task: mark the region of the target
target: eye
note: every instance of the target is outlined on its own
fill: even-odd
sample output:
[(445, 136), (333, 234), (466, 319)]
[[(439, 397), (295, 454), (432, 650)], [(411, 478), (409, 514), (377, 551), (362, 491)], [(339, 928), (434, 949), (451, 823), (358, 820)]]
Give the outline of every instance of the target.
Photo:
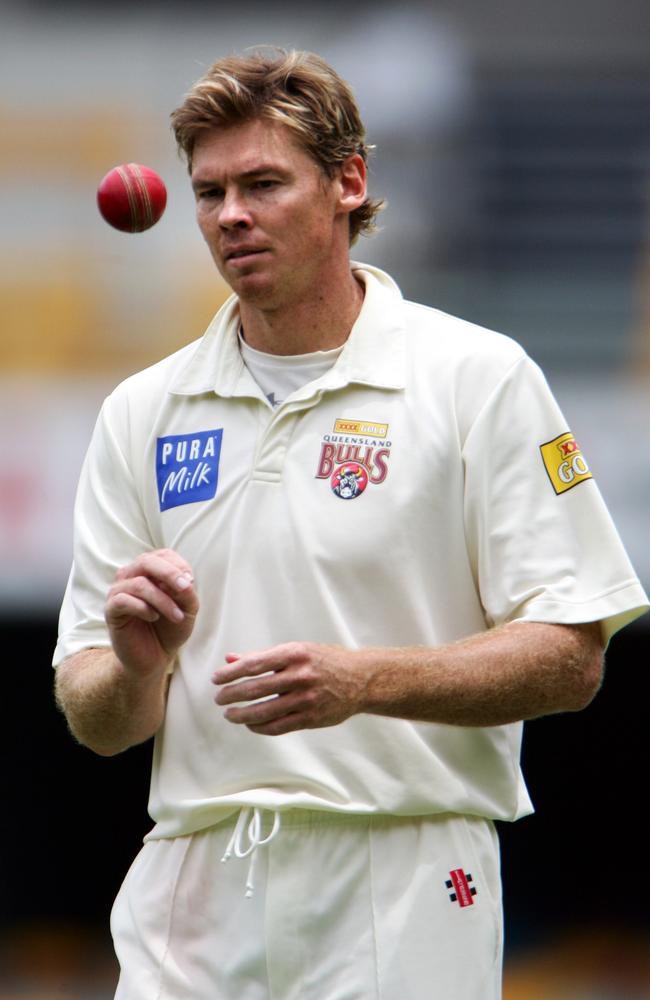
[(265, 190), (270, 189), (277, 185), (277, 181), (273, 179), (261, 179), (253, 183), (253, 188), (259, 190)]
[(198, 200), (210, 200), (222, 197), (223, 193), (221, 189), (214, 187), (212, 188), (205, 188), (198, 191), (196, 196)]

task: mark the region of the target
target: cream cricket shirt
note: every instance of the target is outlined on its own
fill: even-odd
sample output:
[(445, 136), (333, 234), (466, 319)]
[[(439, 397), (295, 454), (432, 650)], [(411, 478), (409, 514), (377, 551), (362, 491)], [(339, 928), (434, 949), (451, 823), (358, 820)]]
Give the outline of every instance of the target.
[(185, 834), (213, 824), (244, 805), (401, 814), (450, 812), (513, 820), (531, 810), (519, 767), (521, 725), (466, 728), (359, 715), (336, 727), (265, 738), (225, 721), (213, 700), (212, 673), (228, 652), (245, 652), (296, 639), (349, 646), (444, 644), (514, 619), (569, 623), (605, 619), (608, 635), (643, 612), (647, 602), (579, 448), (537, 368), (514, 341), (404, 299), (389, 277), (372, 268), (353, 265), (367, 286), (363, 309), (335, 366), (273, 409), (243, 363), (237, 341), (237, 299), (227, 301), (201, 340), (121, 384), (103, 405), (81, 478), (75, 517), (74, 563), (62, 610), (55, 663), (85, 647), (109, 645), (102, 606), (117, 569), (145, 550), (170, 546), (193, 566), (201, 607), (194, 633), (179, 656), (171, 681), (166, 719), (156, 738), (150, 801), (154, 838)]

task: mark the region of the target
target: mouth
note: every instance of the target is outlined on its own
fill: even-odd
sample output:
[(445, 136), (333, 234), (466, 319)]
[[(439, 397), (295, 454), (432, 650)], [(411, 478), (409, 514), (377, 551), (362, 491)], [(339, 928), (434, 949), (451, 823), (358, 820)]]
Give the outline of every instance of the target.
[(266, 250), (258, 248), (240, 248), (242, 249), (232, 250), (225, 255), (226, 262), (234, 262), (238, 263), (246, 261), (254, 257), (256, 257), (266, 252)]

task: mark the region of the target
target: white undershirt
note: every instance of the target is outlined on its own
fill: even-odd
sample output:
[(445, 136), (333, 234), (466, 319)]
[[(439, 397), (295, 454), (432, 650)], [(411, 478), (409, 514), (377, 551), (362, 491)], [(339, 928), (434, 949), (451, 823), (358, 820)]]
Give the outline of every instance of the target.
[(345, 345), (329, 350), (297, 355), (277, 355), (259, 351), (249, 346), (239, 333), (239, 345), (244, 362), (253, 377), (273, 406), (277, 407), (292, 393), (325, 374), (334, 365)]

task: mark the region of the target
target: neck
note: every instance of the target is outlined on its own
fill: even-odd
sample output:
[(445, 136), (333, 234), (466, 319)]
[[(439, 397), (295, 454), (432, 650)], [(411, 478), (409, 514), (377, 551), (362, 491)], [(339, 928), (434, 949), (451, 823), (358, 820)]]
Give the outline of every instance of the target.
[(240, 299), (240, 318), (246, 342), (255, 349), (276, 355), (295, 355), (336, 348), (345, 343), (361, 309), (364, 297), (364, 287), (354, 276), (348, 264), (345, 272), (328, 287), (321, 285), (292, 302), (286, 303), (277, 308), (265, 308)]

